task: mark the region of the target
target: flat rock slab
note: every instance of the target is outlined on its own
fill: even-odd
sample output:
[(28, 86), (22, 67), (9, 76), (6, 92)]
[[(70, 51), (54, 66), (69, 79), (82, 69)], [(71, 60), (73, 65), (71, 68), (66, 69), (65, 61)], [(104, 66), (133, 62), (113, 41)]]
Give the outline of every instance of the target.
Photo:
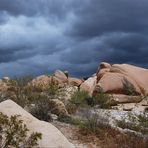
[(131, 96), (119, 94), (120, 95), (113, 94), (112, 97), (113, 95), (113, 100), (115, 100), (118, 104), (129, 103), (137, 103), (141, 102), (143, 98), (141, 97), (143, 96)]

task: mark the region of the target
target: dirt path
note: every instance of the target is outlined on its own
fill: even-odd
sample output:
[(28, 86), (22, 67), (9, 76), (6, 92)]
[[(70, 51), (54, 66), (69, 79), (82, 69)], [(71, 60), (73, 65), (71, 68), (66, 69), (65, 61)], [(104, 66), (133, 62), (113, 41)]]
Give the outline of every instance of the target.
[(96, 142), (94, 137), (81, 136), (83, 135), (79, 134), (79, 130), (76, 126), (65, 123), (60, 122), (58, 121), (54, 121), (52, 124), (59, 129), (68, 140), (76, 146), (76, 148), (102, 148), (96, 145), (97, 142)]

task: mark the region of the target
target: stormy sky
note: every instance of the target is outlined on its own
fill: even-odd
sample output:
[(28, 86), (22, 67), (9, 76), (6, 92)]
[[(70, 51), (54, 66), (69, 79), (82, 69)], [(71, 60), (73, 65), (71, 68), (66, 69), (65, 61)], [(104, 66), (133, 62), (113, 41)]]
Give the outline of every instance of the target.
[(85, 76), (93, 74), (102, 60), (111, 63), (128, 63), (148, 68), (148, 0), (0, 0), (0, 77), (5, 76), (11, 76), (18, 75), (16, 76), (29, 75), (38, 75), (52, 72), (57, 69), (68, 70), (71, 75), (76, 76)]

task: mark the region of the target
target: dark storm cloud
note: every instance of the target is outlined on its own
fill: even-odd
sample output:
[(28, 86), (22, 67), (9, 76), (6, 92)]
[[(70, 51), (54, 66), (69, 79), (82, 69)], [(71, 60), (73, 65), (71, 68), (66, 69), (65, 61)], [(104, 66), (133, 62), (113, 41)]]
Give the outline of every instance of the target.
[(148, 8), (147, 10), (148, 5), (148, 1), (146, 0), (140, 0), (142, 1), (136, 0), (113, 0), (109, 2), (110, 1), (104, 0), (88, 0), (84, 7), (80, 8), (82, 9), (76, 9), (78, 10), (74, 12), (79, 16), (77, 19), (73, 24), (72, 28), (71, 29), (68, 33), (71, 35), (79, 37), (90, 37), (97, 36), (104, 33), (113, 32), (134, 32), (143, 31), (147, 30), (148, 20)]
[(1, 11), (5, 11), (10, 14), (13, 15), (17, 16), (20, 15), (32, 16), (37, 15), (43, 15), (48, 17), (52, 17), (53, 20), (59, 18), (57, 19), (61, 19), (64, 18), (72, 7), (73, 3), (73, 0), (13, 0), (13, 2), (10, 0), (0, 0), (0, 9)]
[(0, 72), (0, 76), (7, 75), (11, 76), (16, 75), (32, 74), (36, 75), (51, 72), (57, 69), (69, 70), (72, 75), (78, 76), (94, 74), (100, 61), (105, 61), (112, 63), (129, 63), (145, 67), (148, 67), (148, 62), (147, 58), (148, 54), (148, 0), (114, 0), (110, 1), (106, 0), (12, 0), (0, 0)]

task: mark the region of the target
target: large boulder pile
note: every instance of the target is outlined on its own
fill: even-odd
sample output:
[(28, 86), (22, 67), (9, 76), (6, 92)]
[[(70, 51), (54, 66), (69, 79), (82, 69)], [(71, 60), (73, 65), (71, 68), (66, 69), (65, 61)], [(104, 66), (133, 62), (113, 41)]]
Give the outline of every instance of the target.
[(64, 72), (60, 70), (56, 70), (53, 75), (43, 75), (39, 76), (32, 80), (31, 85), (36, 88), (46, 89), (49, 84), (53, 83), (58, 85), (61, 88), (68, 86), (66, 85), (73, 86), (79, 87), (84, 81), (82, 79), (71, 77), (69, 77), (69, 75), (67, 71), (65, 72)]
[(99, 70), (97, 72), (97, 80), (96, 91), (101, 89), (97, 89), (100, 88), (104, 91), (102, 92), (110, 93), (121, 94), (125, 94), (125, 87), (133, 87), (135, 92), (134, 91), (135, 95), (147, 95), (148, 93), (148, 69), (146, 69), (142, 68), (127, 64), (116, 64), (112, 65), (112, 66), (106, 63), (101, 63), (100, 66)]
[(51, 124), (47, 122), (41, 121), (32, 116), (31, 114), (26, 111), (21, 107), (14, 102), (10, 100), (3, 101), (5, 102), (0, 103), (0, 112), (8, 116), (15, 115), (20, 115), (20, 117), (27, 126), (27, 129), (28, 127), (30, 133), (37, 132), (42, 133), (42, 139), (38, 141), (39, 147), (45, 147), (62, 148), (74, 148), (73, 144), (70, 143), (58, 129)]
[[(146, 69), (127, 64), (117, 64), (111, 65), (108, 63), (102, 62), (99, 67), (96, 73), (81, 84), (80, 89), (88, 92), (90, 96), (96, 95), (98, 93), (105, 93), (110, 94), (111, 98), (115, 104), (119, 105), (120, 104), (124, 104), (124, 107), (120, 105), (122, 109), (127, 107), (129, 103), (134, 103), (134, 105), (132, 104), (129, 106), (136, 106), (138, 102), (139, 104), (137, 105), (142, 106), (140, 103), (143, 99), (144, 97), (142, 96), (147, 96), (148, 94), (148, 69)], [(143, 109), (147, 108), (148, 104), (146, 106), (141, 108)]]

